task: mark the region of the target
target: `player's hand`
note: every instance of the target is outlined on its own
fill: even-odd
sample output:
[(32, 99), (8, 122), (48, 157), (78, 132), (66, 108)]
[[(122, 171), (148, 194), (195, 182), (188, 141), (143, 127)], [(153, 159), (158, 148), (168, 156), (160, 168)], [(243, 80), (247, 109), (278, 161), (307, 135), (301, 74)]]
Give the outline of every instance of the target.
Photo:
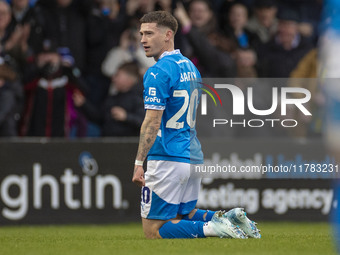
[(141, 187), (145, 186), (144, 171), (143, 167), (141, 166), (135, 166), (134, 172), (132, 180), (133, 184), (134, 182), (137, 186)]

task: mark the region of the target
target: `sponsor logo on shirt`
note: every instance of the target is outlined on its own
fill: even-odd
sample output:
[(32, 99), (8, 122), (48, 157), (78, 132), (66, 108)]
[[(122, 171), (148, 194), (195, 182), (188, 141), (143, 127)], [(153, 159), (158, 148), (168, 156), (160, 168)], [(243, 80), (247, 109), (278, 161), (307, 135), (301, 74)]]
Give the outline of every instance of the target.
[(156, 96), (156, 88), (154, 87), (150, 87), (149, 90), (149, 95), (152, 96)]
[(148, 102), (152, 103), (157, 102), (157, 103), (161, 103), (161, 100), (159, 98), (155, 97), (151, 97), (145, 96), (145, 97), (144, 101), (150, 103)]

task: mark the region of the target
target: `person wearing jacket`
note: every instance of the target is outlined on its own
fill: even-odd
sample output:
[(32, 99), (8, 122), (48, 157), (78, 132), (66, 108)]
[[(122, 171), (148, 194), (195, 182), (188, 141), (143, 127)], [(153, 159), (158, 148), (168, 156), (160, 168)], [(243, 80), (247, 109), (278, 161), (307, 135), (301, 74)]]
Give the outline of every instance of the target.
[(278, 31), (275, 37), (258, 50), (258, 71), (259, 77), (276, 78), (285, 78), (289, 77), (291, 72), (295, 69), (299, 62), (313, 47), (298, 31), (299, 15), (294, 10), (286, 9), (278, 14), (279, 23), (278, 26)]
[(99, 109), (90, 103), (83, 94), (77, 91), (73, 94), (74, 103), (78, 110), (82, 113), (91, 121), (100, 125), (102, 132), (102, 136), (138, 136), (140, 127), (144, 118), (144, 111), (142, 93), (140, 87), (138, 86), (140, 81), (138, 65), (132, 62), (128, 62), (121, 65), (112, 77), (112, 83), (107, 97), (102, 105)]

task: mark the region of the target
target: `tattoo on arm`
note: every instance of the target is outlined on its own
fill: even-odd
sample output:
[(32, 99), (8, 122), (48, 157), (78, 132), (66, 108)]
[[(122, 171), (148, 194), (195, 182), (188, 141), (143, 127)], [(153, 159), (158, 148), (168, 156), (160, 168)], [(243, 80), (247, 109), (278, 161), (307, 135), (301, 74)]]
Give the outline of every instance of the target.
[(139, 145), (136, 159), (139, 160), (144, 161), (156, 138), (161, 122), (163, 111), (159, 111), (153, 110), (150, 114), (149, 110), (148, 110), (145, 118), (141, 127), (139, 143)]

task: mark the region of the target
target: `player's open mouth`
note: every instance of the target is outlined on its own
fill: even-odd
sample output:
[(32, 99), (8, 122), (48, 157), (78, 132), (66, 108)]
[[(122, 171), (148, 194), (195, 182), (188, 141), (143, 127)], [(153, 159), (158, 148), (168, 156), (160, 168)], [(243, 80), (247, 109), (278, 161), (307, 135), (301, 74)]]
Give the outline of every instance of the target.
[(148, 46), (144, 46), (144, 50), (147, 51), (151, 48)]

